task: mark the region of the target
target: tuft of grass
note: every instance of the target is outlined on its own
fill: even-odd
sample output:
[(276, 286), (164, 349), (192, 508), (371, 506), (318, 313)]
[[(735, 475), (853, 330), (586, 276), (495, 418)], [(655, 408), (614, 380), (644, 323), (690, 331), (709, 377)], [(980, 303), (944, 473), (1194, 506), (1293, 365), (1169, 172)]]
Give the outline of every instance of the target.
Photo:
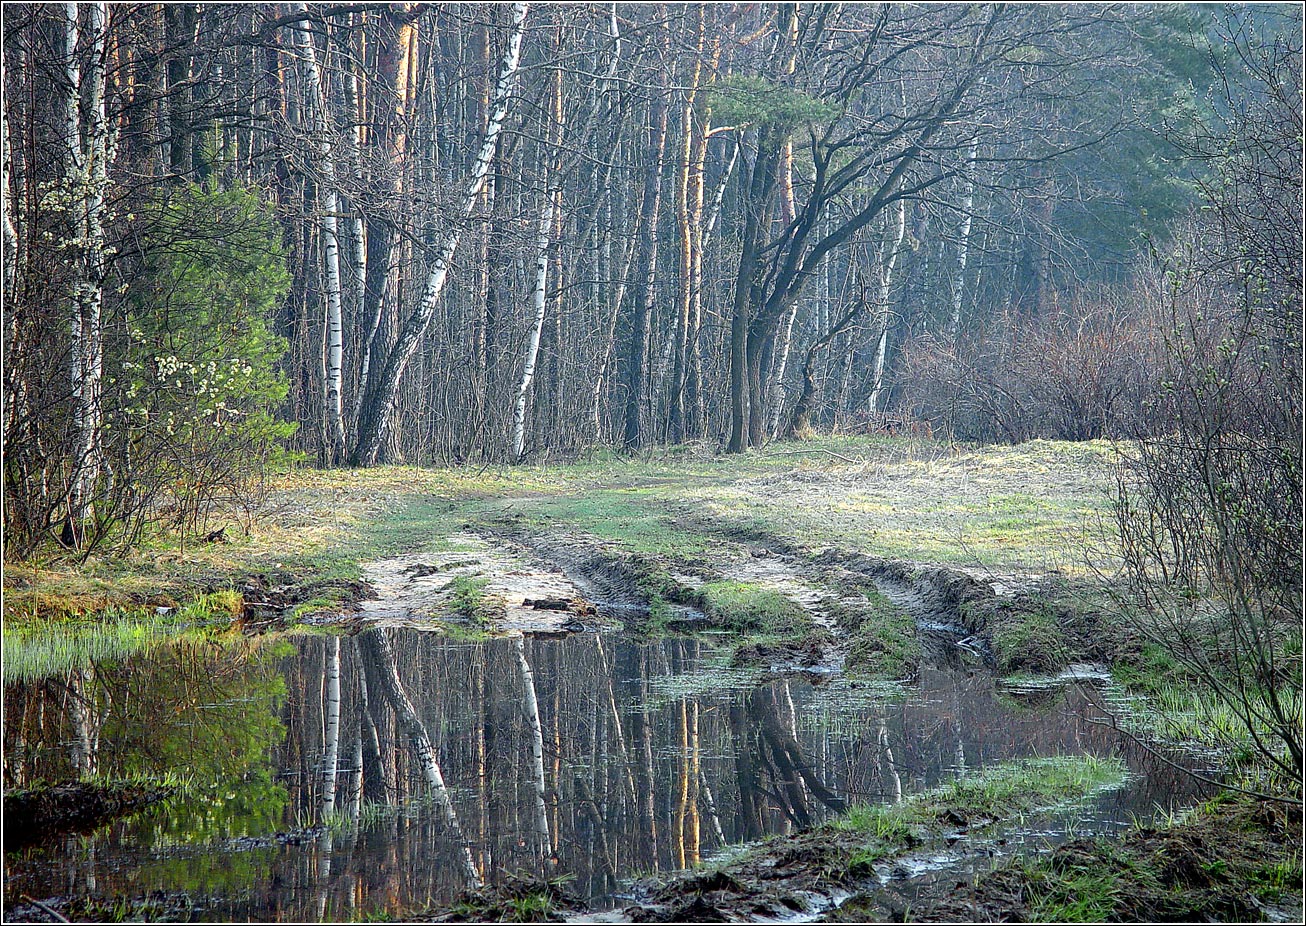
[(487, 577), (473, 576), (460, 576), (454, 578), (450, 584), (451, 589), (450, 606), (453, 612), (479, 624), (486, 624), (502, 611), (503, 603), (485, 591), (489, 581)]
[(1126, 777), (1125, 765), (1118, 759), (1087, 756), (1054, 756), (1007, 762), (962, 779), (913, 796), (898, 804), (855, 806), (825, 826), (834, 834), (853, 834), (859, 842), (846, 858), (846, 874), (854, 877), (866, 874), (872, 864), (918, 844), (922, 835), (939, 831), (942, 821), (954, 819), (956, 814), (974, 822), (995, 821), (1084, 799), (1101, 790), (1119, 785)]
[(739, 632), (775, 634), (792, 633), (809, 628), (811, 623), (803, 609), (780, 592), (750, 583), (729, 581), (707, 582), (698, 589), (705, 612), (724, 628)]
[(849, 639), (846, 667), (856, 674), (895, 679), (907, 678), (915, 674), (920, 664), (921, 650), (914, 619), (872, 586), (861, 589), (867, 603), (856, 607), (840, 602), (827, 604)]

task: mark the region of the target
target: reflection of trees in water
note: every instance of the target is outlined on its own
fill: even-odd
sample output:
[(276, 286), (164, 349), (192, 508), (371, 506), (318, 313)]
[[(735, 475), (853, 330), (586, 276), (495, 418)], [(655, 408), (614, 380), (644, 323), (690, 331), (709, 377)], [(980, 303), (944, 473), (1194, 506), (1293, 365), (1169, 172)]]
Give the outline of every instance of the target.
[[(846, 802), (893, 800), (949, 777), (960, 751), (972, 768), (1013, 756), (1110, 748), (1114, 733), (1078, 719), (1082, 699), (1039, 713), (1000, 702), (986, 677), (923, 672), (920, 690), (898, 701), (854, 700), (852, 687), (831, 695), (796, 681), (718, 692), (665, 680), (703, 671), (697, 640), (638, 642), (592, 634), (466, 644), (412, 631), (372, 629), (352, 638), (302, 637), (280, 666), (263, 655), (208, 646), (138, 659), (131, 668), (97, 667), (91, 689), (104, 714), (98, 758), (103, 772), (187, 767), (193, 759), (215, 780), (231, 781), (248, 832), (282, 832), (334, 813), (358, 824), (240, 870), (254, 907), (233, 905), (232, 913), (341, 917), (454, 898), (476, 876), (491, 882), (524, 870), (575, 874), (577, 891), (595, 896), (614, 891), (621, 876), (690, 865), (724, 845), (815, 822)], [(67, 775), (73, 726), (60, 685), (12, 687), (6, 697), (6, 781), (18, 774)], [(175, 836), (220, 832), (194, 815), (166, 820)], [(541, 868), (541, 845), (552, 849), (558, 863)], [(9, 753), (24, 722), (26, 752)], [(37, 701), (47, 707), (44, 729), (35, 724)]]

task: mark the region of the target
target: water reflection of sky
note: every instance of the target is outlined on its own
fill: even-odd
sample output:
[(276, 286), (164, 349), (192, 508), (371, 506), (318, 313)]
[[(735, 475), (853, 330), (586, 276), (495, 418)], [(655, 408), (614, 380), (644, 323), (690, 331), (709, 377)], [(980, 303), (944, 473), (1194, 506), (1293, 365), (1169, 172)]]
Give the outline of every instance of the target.
[[(97, 738), (93, 759), (100, 775), (182, 773), (190, 779), (182, 797), (87, 840), (76, 837), (6, 858), (6, 909), (16, 897), (188, 895), (203, 919), (311, 920), (353, 917), (452, 902), (467, 884), (467, 856), (479, 876), (493, 883), (515, 872), (574, 875), (573, 889), (601, 903), (620, 891), (625, 877), (688, 866), (728, 845), (820, 821), (843, 803), (893, 801), (972, 769), (1019, 757), (1060, 753), (1124, 754), (1135, 774), (1128, 788), (1104, 794), (1076, 816), (1081, 828), (1103, 828), (1186, 794), (1178, 774), (1120, 741), (1076, 687), (1027, 698), (997, 691), (988, 675), (926, 670), (913, 687), (877, 686), (842, 679), (759, 681), (753, 674), (721, 670), (721, 658), (697, 640), (634, 641), (592, 634), (526, 641), (523, 651), (535, 694), (533, 714), (526, 696), (526, 674), (510, 640), (460, 644), (416, 631), (390, 630), (387, 666), (353, 637), (335, 647), (323, 637), (298, 637), (291, 646), (187, 644), (64, 678), (13, 686), (6, 692), (5, 781), (68, 778), (73, 744)], [(413, 729), (380, 694), (385, 671), (394, 671), (447, 784), (452, 816), (436, 802), (413, 800), (425, 788), (414, 757)], [(334, 728), (337, 761), (331, 826), (323, 830), (323, 757)], [(329, 679), (337, 669), (341, 696), (333, 711)], [(90, 709), (67, 711), (72, 696)]]

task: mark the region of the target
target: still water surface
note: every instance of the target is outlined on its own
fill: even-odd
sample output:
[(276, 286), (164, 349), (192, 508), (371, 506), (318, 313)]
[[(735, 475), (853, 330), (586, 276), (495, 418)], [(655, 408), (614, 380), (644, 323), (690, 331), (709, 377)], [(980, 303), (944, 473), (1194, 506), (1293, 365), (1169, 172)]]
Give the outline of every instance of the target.
[[(1106, 828), (1190, 796), (1173, 774), (1120, 742), (1076, 684), (1037, 694), (1037, 704), (999, 692), (986, 672), (928, 669), (906, 690), (841, 679), (765, 681), (728, 668), (709, 642), (690, 639), (637, 641), (610, 633), (465, 643), (411, 629), (393, 628), (382, 654), (355, 638), (303, 636), (229, 644), (182, 642), (133, 658), (6, 689), (5, 772), (7, 785), (71, 777), (73, 761), (107, 776), (171, 773), (186, 779), (179, 796), (100, 833), (6, 854), (5, 909), (22, 898), (184, 896), (199, 919), (314, 921), (401, 914), (423, 905), (452, 903), (475, 876), (493, 884), (514, 873), (575, 875), (571, 887), (598, 907), (621, 905), (623, 885), (634, 875), (684, 868), (729, 846), (819, 822), (844, 804), (890, 802), (974, 769), (1021, 756), (1121, 753), (1134, 773), (1126, 787), (1102, 795), (1080, 815), (1083, 831)], [(381, 689), (391, 672), (431, 745), (449, 795), (448, 807), (417, 797), (425, 788), (412, 729)], [(326, 801), (324, 762), (335, 746), (335, 796)], [(335, 708), (329, 678), (338, 666), (340, 696)]]

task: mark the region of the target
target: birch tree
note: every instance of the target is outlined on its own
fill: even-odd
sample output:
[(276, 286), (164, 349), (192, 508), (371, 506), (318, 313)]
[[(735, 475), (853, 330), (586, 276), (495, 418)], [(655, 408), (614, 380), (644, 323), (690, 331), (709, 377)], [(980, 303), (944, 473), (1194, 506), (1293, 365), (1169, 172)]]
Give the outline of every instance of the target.
[(891, 326), (890, 294), (895, 270), (906, 233), (906, 200), (900, 199), (897, 204), (896, 215), (896, 227), (890, 240), (886, 241), (881, 251), (876, 305), (878, 312), (876, 327), (879, 332), (873, 364), (873, 384), (868, 403), (869, 410), (872, 414), (882, 411), (881, 399), (889, 330)]
[(395, 413), (400, 382), (430, 323), (446, 282), (451, 261), (485, 183), (508, 110), (513, 82), (518, 69), (528, 4), (514, 3), (510, 38), (501, 64), (494, 102), (485, 130), (483, 141), (459, 210), (441, 242), (429, 274), (420, 304), (404, 323), (375, 386), (365, 398), (360, 415), (357, 440), (351, 458), (352, 465), (367, 466), (375, 464)]
[(333, 138), (314, 41), (307, 20), (307, 6), (301, 2), (296, 8), (306, 19), (293, 28), (295, 47), (299, 53), (307, 86), (308, 104), (312, 120), (312, 130), (320, 158), (318, 188), (325, 268), (326, 322), (326, 348), (324, 398), (329, 440), (327, 462), (334, 463), (343, 460), (347, 451), (342, 384), (343, 354), (343, 325), (339, 222), (341, 212), (336, 173), (336, 162)]
[[(70, 376), (73, 396), (75, 438), (69, 499), (69, 515), (64, 534), (65, 543), (75, 547), (84, 543), (86, 526), (93, 516), (92, 505), (102, 464), (100, 449), (102, 417), (101, 403), (103, 278), (107, 253), (104, 226), (106, 189), (108, 184), (107, 163), (110, 153), (104, 93), (107, 12), (107, 3), (87, 3), (86, 65), (81, 68), (78, 53), (78, 3), (66, 3), (63, 8), (66, 61), (65, 135), (69, 146), (65, 185), (72, 237), (68, 243), (73, 273), (72, 347)], [(85, 97), (85, 118), (80, 104)]]

